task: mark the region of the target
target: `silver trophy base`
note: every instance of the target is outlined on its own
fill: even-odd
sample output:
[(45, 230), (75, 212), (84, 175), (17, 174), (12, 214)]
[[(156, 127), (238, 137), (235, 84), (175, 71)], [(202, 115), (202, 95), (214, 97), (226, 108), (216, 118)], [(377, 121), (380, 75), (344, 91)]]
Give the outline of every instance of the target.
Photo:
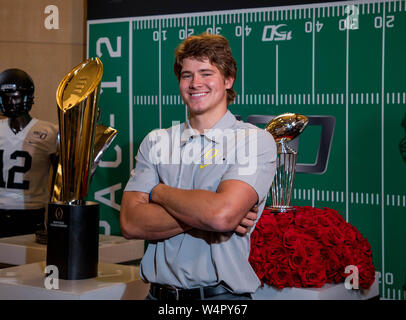
[(282, 213), (295, 212), (296, 210), (297, 209), (291, 206), (272, 206), (268, 208), (273, 213)]

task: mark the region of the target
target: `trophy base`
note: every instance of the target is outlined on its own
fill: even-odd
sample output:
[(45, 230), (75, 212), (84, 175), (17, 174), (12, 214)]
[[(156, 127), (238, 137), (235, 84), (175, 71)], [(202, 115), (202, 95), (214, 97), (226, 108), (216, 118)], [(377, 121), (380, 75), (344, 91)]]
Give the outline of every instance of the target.
[(99, 230), (99, 207), (98, 203), (92, 202), (87, 202), (83, 205), (73, 205), (61, 203), (51, 203), (48, 205), (47, 248), (46, 264), (56, 266), (58, 273), (57, 277), (61, 279), (71, 280), (75, 280), (92, 278), (97, 276), (98, 268)]
[(282, 213), (295, 212), (296, 210), (297, 209), (291, 206), (270, 206), (272, 207), (267, 207), (268, 210), (269, 208), (271, 212), (274, 213)]

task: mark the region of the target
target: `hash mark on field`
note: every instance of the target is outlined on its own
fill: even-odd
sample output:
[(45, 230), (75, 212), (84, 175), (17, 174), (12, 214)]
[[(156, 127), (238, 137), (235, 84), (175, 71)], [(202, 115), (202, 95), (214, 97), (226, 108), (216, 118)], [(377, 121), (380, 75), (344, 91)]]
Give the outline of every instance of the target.
[[(345, 196), (343, 191), (331, 190), (323, 190), (318, 189), (312, 194), (311, 189), (294, 188), (292, 196), (293, 196), (293, 200), (312, 200), (326, 202), (345, 203)], [(351, 192), (349, 196), (350, 196), (350, 204), (356, 204), (379, 206), (380, 204), (380, 193)], [(394, 194), (386, 194), (386, 206), (399, 207), (406, 207), (406, 195)]]
[[(344, 93), (322, 93), (316, 94), (314, 103), (312, 103), (310, 94), (302, 93), (285, 93), (278, 96), (280, 106), (281, 105), (310, 105), (314, 104), (319, 105), (344, 105)], [(244, 97), (246, 99), (244, 104), (257, 105), (274, 105), (276, 101), (275, 94), (267, 93), (246, 93)], [(351, 105), (372, 105), (380, 103), (380, 93), (360, 93), (351, 93), (349, 97)], [(406, 104), (406, 92), (388, 92), (386, 95), (386, 104)], [(157, 104), (158, 95), (135, 95), (134, 98), (133, 103), (139, 105), (150, 105)], [(168, 105), (184, 104), (180, 96), (180, 95), (162, 95), (163, 104)], [(238, 94), (233, 104), (238, 105), (242, 104), (242, 99)], [(149, 98), (152, 96), (155, 98)]]

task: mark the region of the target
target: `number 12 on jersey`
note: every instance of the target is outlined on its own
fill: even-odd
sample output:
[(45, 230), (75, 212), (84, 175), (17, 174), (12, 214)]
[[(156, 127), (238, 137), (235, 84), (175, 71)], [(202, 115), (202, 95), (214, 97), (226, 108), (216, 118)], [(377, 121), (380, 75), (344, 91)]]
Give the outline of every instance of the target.
[(4, 161), (3, 157), (5, 151), (0, 149), (0, 188), (21, 189), (25, 190), (29, 189), (29, 180), (24, 180), (21, 182), (15, 182), (16, 173), (25, 173), (31, 169), (32, 159), (31, 155), (26, 151), (14, 151), (10, 156), (10, 160), (15, 160), (18, 158), (24, 158), (24, 166), (14, 166), (9, 169), (7, 177), (7, 185), (3, 175)]

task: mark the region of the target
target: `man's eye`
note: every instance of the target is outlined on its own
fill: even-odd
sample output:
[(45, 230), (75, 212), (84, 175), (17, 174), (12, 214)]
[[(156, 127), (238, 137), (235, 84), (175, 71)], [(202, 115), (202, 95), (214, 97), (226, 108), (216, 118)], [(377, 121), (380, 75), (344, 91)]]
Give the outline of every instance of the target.
[(187, 79), (191, 78), (191, 75), (189, 74), (184, 74), (180, 77), (183, 79)]

